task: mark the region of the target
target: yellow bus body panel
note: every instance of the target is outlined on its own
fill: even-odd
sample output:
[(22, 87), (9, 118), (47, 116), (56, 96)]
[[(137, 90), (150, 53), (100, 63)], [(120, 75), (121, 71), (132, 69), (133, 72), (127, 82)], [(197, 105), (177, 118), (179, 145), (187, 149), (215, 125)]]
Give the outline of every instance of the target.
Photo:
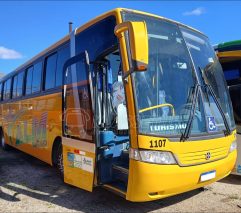
[[(128, 188), (126, 198), (128, 200), (137, 202), (154, 200), (166, 197), (199, 188), (223, 178), (228, 175), (229, 175), (233, 168), (237, 157), (237, 151), (229, 152), (230, 145), (236, 138), (236, 130), (229, 136), (216, 139), (194, 141), (178, 142), (171, 142), (167, 139), (164, 147), (154, 148), (150, 150), (158, 150), (169, 151), (173, 153), (178, 162), (178, 165), (162, 165), (147, 163), (130, 159), (129, 171)], [(164, 139), (161, 138), (139, 135), (138, 139), (139, 149), (150, 149), (150, 141)], [(216, 171), (216, 177), (206, 182), (200, 182), (200, 178), (201, 174), (211, 171)], [(211, 158), (207, 161), (204, 155), (209, 151), (211, 154)], [(180, 164), (184, 164), (181, 167)]]
[(3, 122), (2, 124), (5, 136), (6, 143), (45, 162), (52, 165), (52, 147), (55, 139), (62, 136), (62, 93), (59, 92), (51, 94), (17, 101), (12, 103), (7, 103), (2, 105)]
[(232, 51), (218, 52), (217, 55), (220, 59), (221, 57), (221, 62), (222, 60), (223, 59), (227, 58), (231, 59), (233, 59), (231, 58), (236, 59), (237, 57), (240, 58), (241, 56), (241, 50), (236, 50), (238, 51)]
[[(128, 190), (126, 198), (128, 200), (137, 202), (148, 201), (164, 198), (170, 196), (188, 191), (205, 186), (225, 177), (225, 176), (229, 175), (234, 165), (236, 158), (237, 154), (236, 150), (230, 154), (224, 159), (210, 163), (192, 166), (185, 167), (181, 167), (177, 165), (160, 165), (141, 162), (130, 159), (130, 168), (129, 175)], [(212, 171), (216, 169), (216, 177), (208, 181), (200, 182), (200, 174), (207, 172)]]
[(86, 190), (88, 191), (92, 191), (93, 187), (94, 176), (95, 162), (95, 144), (78, 140), (62, 137), (63, 151), (64, 174), (64, 182)]

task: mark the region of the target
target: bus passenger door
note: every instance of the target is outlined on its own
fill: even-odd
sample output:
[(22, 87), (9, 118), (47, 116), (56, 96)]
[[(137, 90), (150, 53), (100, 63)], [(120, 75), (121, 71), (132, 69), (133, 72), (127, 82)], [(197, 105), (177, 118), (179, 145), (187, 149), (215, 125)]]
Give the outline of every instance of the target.
[(63, 100), (63, 135), (62, 139), (63, 149), (64, 179), (66, 183), (70, 184), (89, 191), (92, 191), (94, 178), (95, 158), (96, 149), (93, 138), (93, 115), (90, 86), (89, 81), (90, 72), (89, 71), (89, 61), (87, 52), (85, 52), (73, 57), (67, 61), (64, 67), (64, 77)]

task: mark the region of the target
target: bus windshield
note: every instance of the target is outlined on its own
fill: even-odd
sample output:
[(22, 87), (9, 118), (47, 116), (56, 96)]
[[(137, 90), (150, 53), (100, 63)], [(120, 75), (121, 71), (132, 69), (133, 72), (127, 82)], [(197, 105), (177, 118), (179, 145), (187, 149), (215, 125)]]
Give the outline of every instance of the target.
[[(195, 94), (195, 86), (200, 83), (201, 70), (203, 70), (209, 79), (208, 83), (211, 85), (217, 98), (220, 102), (230, 127), (234, 127), (232, 112), (228, 95), (221, 67), (216, 58), (214, 51), (211, 50), (207, 39), (197, 32), (181, 27), (174, 23), (164, 20), (142, 15), (131, 13), (123, 13), (124, 20), (133, 21), (146, 21), (149, 41), (149, 59), (148, 70), (145, 72), (140, 72), (132, 74), (132, 80), (136, 103), (136, 109), (138, 117), (138, 129), (140, 134), (148, 134), (168, 136), (180, 136), (185, 131), (190, 115)], [(191, 135), (204, 134), (208, 132), (219, 132), (225, 129), (224, 121), (216, 105), (213, 97), (211, 96), (210, 91), (206, 91), (202, 88), (197, 92), (195, 104), (194, 115), (190, 131)], [(206, 66), (212, 62), (212, 66)]]
[[(215, 94), (216, 98), (220, 104), (228, 124), (231, 129), (235, 129), (235, 125), (232, 108), (230, 96), (228, 92), (227, 87), (226, 81), (223, 73), (222, 68), (212, 46), (211, 46), (209, 41), (207, 37), (199, 33), (181, 27), (182, 33), (188, 47), (195, 66), (198, 74), (201, 80), (207, 84), (211, 86)], [(224, 122), (219, 110), (218, 111), (217, 106), (214, 102), (214, 98), (211, 96), (210, 91), (205, 91), (206, 95), (204, 95), (203, 99), (205, 110), (206, 117), (214, 117), (217, 128), (217, 131), (225, 129)]]

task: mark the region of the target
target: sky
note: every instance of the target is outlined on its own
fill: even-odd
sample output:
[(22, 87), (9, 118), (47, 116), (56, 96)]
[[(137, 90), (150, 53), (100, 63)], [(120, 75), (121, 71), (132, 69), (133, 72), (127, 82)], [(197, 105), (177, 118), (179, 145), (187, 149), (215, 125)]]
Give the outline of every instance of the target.
[(4, 1), (0, 1), (0, 73), (9, 73), (28, 60), (63, 37), (68, 33), (68, 22), (71, 21), (74, 23), (73, 28), (78, 27), (95, 17), (107, 11), (117, 7), (122, 7), (139, 10), (152, 13), (184, 23), (201, 31), (209, 37), (211, 43), (215, 44), (227, 41), (241, 39), (241, 29), (240, 25), (241, 15), (241, 1), (156, 1), (147, 0), (143, 1), (126, 1), (128, 0), (116, 1), (109, 0), (101, 1), (95, 1)]

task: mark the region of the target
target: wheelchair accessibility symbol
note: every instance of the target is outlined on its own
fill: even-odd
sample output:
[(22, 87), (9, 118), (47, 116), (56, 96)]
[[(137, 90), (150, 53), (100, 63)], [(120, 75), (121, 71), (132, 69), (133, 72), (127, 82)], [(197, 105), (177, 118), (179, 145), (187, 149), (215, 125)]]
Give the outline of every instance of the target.
[(218, 130), (217, 129), (215, 121), (215, 118), (212, 116), (208, 116), (207, 119), (208, 123), (207, 121), (208, 125), (208, 131), (211, 132)]

